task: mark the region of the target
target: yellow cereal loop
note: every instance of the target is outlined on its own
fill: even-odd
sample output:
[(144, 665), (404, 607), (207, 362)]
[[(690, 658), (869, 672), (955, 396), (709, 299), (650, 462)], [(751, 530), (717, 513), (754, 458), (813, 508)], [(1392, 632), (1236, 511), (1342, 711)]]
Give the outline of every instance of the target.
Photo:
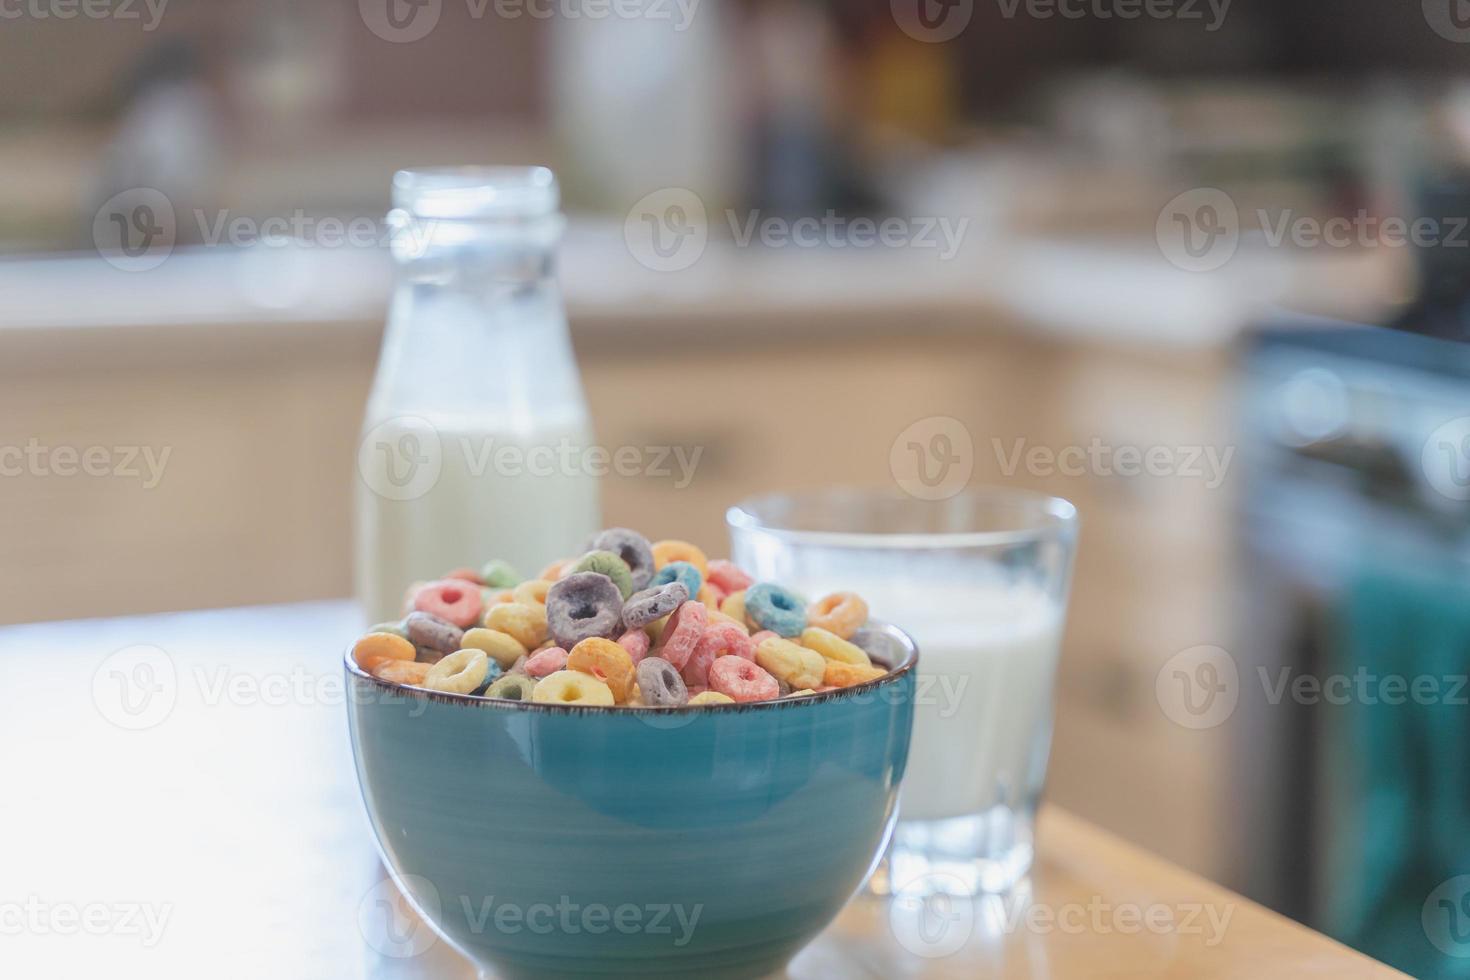
[(756, 661), (759, 666), (794, 689), (813, 688), (822, 684), (827, 660), (819, 653), (778, 636), (763, 641), (756, 647)]
[(547, 592), (555, 582), (543, 579), (532, 579), (517, 585), (511, 592), (513, 601), (533, 605), (545, 606)]
[(885, 676), (886, 671), (881, 667), (851, 664), (829, 659), (826, 663), (822, 683), (827, 686), (848, 687)]
[(570, 650), (565, 669), (584, 673), (605, 683), (611, 692), (616, 703), (622, 703), (627, 700), (634, 683), (635, 667), (631, 657), (625, 649), (611, 640), (598, 637), (590, 637), (580, 641)]
[(508, 634), (528, 649), (540, 646), (548, 637), (547, 616), (545, 607), (519, 602), (511, 602), (494, 606), (484, 616), (485, 627)]
[(688, 705), (731, 704), (735, 703), (733, 698), (719, 692), (707, 690), (690, 698)]
[(810, 688), (792, 691), (785, 697), (796, 697), (815, 694), (816, 692)]
[(746, 624), (749, 630), (749, 625), (745, 616), (745, 590), (740, 590), (727, 596), (720, 605), (719, 611), (723, 614), (738, 622)]
[(664, 617), (649, 623), (644, 628), (653, 644), (657, 644), (661, 637), (669, 616)]
[(484, 651), (476, 649), (462, 649), (441, 659), (429, 669), (423, 683), (429, 689), (458, 694), (470, 694), (483, 684), (488, 672), (488, 658)]
[(827, 630), (817, 627), (808, 627), (800, 634), (800, 641), (803, 646), (815, 650), (826, 659), (846, 663), (865, 666), (871, 665), (871, 660), (864, 650)]
[(527, 654), (527, 648), (519, 641), (509, 634), (501, 631), (487, 628), (472, 628), (464, 633), (461, 643), (461, 648), (482, 650), (503, 669), (508, 669), (522, 656)]
[(707, 558), (704, 552), (696, 546), (688, 542), (675, 539), (668, 539), (653, 543), (652, 550), (657, 570), (672, 562), (684, 560), (695, 567), (703, 580), (707, 572)]
[(352, 651), (354, 660), (363, 669), (373, 672), (376, 665), (384, 661), (414, 661), (416, 653), (413, 643), (404, 638), (393, 633), (378, 632), (365, 635), (355, 643)]
[(575, 670), (561, 670), (548, 675), (537, 683), (533, 690), (531, 700), (535, 702), (550, 703), (610, 706), (615, 703), (612, 692), (606, 684), (596, 678)]
[(702, 584), (695, 598), (706, 605), (710, 609), (716, 609), (719, 604), (714, 590), (707, 584)]

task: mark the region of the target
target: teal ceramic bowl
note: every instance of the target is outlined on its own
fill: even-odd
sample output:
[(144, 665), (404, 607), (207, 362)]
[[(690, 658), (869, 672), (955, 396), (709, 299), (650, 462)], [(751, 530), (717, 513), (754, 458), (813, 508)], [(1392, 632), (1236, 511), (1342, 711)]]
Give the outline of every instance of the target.
[(906, 634), (883, 626), (893, 643), (895, 670), (883, 678), (841, 691), (761, 704), (665, 709), (579, 707), (503, 702), (398, 687), (379, 681), (346, 660), (351, 738), (365, 804), (386, 863), (411, 901), (444, 938), (483, 968), (505, 977), (610, 977), (751, 978), (776, 972), (835, 917), (879, 859), (892, 828), (912, 729), (916, 650)]

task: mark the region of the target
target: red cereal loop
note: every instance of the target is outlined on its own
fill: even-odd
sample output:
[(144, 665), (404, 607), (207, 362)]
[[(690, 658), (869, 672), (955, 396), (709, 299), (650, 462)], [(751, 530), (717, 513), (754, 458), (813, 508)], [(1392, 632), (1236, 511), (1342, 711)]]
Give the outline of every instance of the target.
[(716, 621), (707, 627), (696, 646), (696, 653), (708, 648), (716, 657), (732, 655), (754, 662), (756, 644), (753, 639), (733, 623)]
[(538, 679), (542, 678), (565, 668), (569, 655), (568, 651), (558, 647), (549, 647), (533, 654), (526, 659), (524, 666), (526, 672), (530, 677)]
[(708, 562), (705, 580), (720, 589), (727, 595), (747, 588), (754, 583), (754, 579), (729, 560), (723, 559), (715, 559)]
[(631, 657), (635, 666), (648, 654), (651, 642), (645, 630), (641, 629), (634, 629), (626, 632), (616, 641)]
[(691, 692), (696, 688), (708, 688), (708, 670), (716, 658), (716, 651), (712, 648), (706, 648), (698, 644), (680, 673), (687, 687)]
[(652, 650), (653, 655), (666, 659), (676, 670), (681, 671), (693, 653), (696, 645), (707, 625), (707, 610), (703, 603), (693, 600), (688, 600), (678, 607), (668, 618), (657, 645)]
[(693, 653), (681, 673), (687, 686), (708, 687), (708, 669), (718, 657), (737, 656), (754, 662), (755, 656), (755, 647), (748, 635), (732, 623), (716, 621), (707, 626), (696, 645)]
[(477, 625), (483, 609), (483, 604), (480, 588), (469, 581), (451, 578), (427, 583), (414, 594), (413, 606), (415, 610), (427, 613), (449, 622), (462, 629)]
[(779, 696), (780, 686), (775, 678), (755, 663), (739, 657), (727, 656), (716, 659), (709, 669), (709, 681), (711, 689), (727, 695), (737, 702), (750, 702), (774, 699)]
[(461, 568), (453, 570), (444, 576), (445, 579), (454, 579), (468, 581), (482, 587), (486, 584), (484, 580), (477, 571), (469, 568)]

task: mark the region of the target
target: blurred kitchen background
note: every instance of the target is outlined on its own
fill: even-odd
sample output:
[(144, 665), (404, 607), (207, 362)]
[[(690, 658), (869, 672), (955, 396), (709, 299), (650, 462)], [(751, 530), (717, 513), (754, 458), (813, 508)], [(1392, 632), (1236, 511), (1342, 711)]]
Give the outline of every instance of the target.
[[(698, 541), (724, 541), (723, 508), (755, 491), (839, 483), (893, 485), (890, 450), (903, 430), (935, 415), (959, 418), (971, 436), (972, 482), (1030, 486), (1070, 498), (1084, 528), (1059, 687), (1049, 799), (1420, 976), (1470, 973), (1421, 923), (1421, 906), (1439, 882), (1470, 871), (1465, 704), (1271, 703), (1257, 670), (1450, 676), (1470, 671), (1466, 522), (1470, 455), (1470, 361), (1463, 346), (1470, 231), (1470, 24), (1456, 0), (1331, 6), (1299, 0), (1134, 4), (1127, 0), (693, 0), (157, 1), (79, 6), (36, 0), (0, 15), (0, 447), (137, 449), (133, 469), (100, 478), (0, 455), (0, 623), (347, 596), (351, 590), (351, 492), (359, 429), (393, 279), (383, 220), (394, 170), (423, 163), (546, 163), (560, 174), (570, 223), (560, 264), (573, 338), (601, 445), (702, 447), (696, 479), (606, 478), (604, 520)], [(1166, 702), (1175, 658), (1203, 645), (1229, 650), (1238, 671), (1233, 708), (1196, 723)], [(1159, 472), (1095, 462), (1069, 468), (1043, 455), (1092, 446), (1166, 451)], [(854, 219), (899, 219), (900, 242), (861, 245), (842, 237)], [(839, 230), (799, 242), (747, 230), (804, 216)], [(648, 234), (692, 228), (695, 249), (666, 256)], [(1410, 245), (1385, 219), (1434, 222)]]

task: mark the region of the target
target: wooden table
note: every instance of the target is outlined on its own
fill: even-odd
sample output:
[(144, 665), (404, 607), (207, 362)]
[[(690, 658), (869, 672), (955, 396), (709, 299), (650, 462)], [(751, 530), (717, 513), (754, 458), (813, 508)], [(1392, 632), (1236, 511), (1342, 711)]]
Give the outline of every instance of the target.
[[(0, 717), (6, 778), (0, 832), (0, 975), (19, 977), (471, 977), (469, 965), (412, 918), (392, 922), (381, 900), (397, 898), (375, 855), (351, 765), (338, 656), (357, 625), (355, 608), (343, 602), (0, 628)], [(1042, 818), (1039, 862), (1028, 884), (1012, 896), (950, 902), (908, 890), (893, 900), (860, 897), (790, 968), (792, 978), (1159, 977), (1383, 977), (1402, 975), (1110, 837), (1071, 815), (1052, 808)], [(390, 923), (411, 940), (397, 947), (384, 939)]]

